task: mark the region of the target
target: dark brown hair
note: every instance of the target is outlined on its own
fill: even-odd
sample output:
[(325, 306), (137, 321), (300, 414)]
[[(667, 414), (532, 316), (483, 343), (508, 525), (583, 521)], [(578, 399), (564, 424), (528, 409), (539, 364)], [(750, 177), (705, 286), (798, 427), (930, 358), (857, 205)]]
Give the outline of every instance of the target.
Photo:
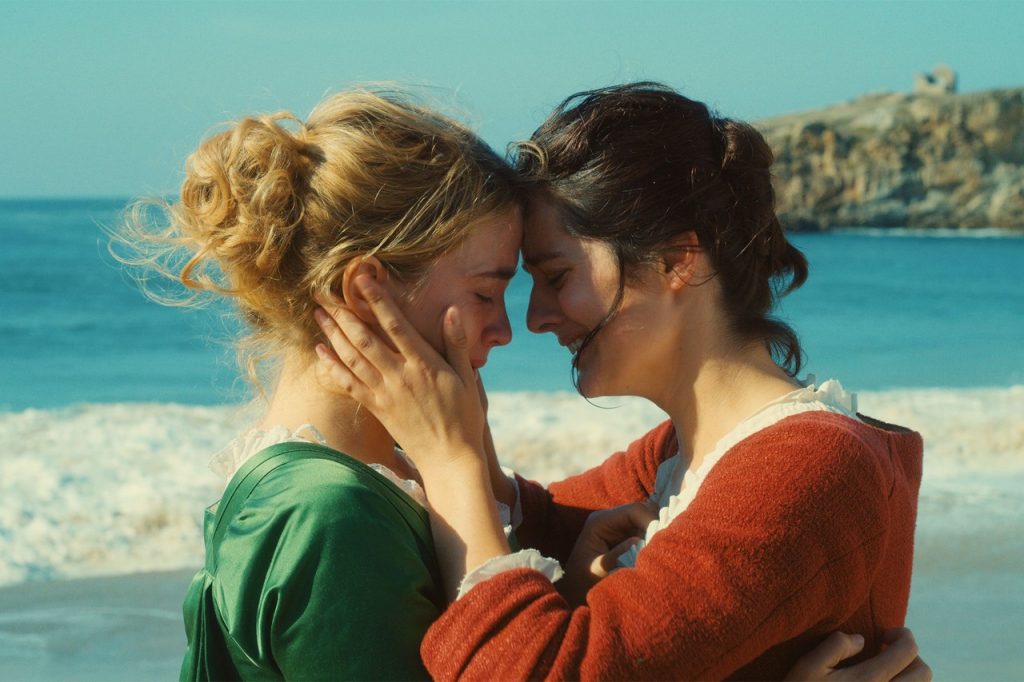
[(778, 298), (801, 286), (807, 277), (807, 263), (802, 253), (789, 243), (776, 216), (769, 169), (774, 157), (762, 135), (749, 124), (713, 116), (705, 104), (687, 98), (658, 83), (640, 82), (578, 93), (563, 101), (528, 141), (517, 144), (516, 164), (528, 184), (561, 207), (567, 230), (576, 237), (607, 243), (619, 259), (620, 281), (618, 294), (606, 318), (585, 339), (584, 348), (615, 314), (621, 301), (626, 280), (638, 265), (660, 263), (664, 253), (686, 232), (693, 231), (714, 268), (722, 290), (727, 319), (739, 340), (764, 342), (781, 368), (796, 376), (802, 364), (802, 353), (796, 333), (787, 324), (769, 315)]

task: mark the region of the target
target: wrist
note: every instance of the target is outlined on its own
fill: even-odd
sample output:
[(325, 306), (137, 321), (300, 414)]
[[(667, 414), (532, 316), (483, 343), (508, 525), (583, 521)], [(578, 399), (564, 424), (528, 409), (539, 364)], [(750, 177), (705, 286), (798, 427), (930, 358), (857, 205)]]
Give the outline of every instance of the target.
[(488, 466), (479, 450), (467, 445), (447, 447), (444, 459), (438, 458), (417, 466), (429, 497), (429, 491), (464, 490), (468, 487), (480, 487), (481, 478), (486, 482), (486, 490), (490, 491), (490, 474)]
[(421, 471), (430, 511), (432, 531), (448, 598), (454, 599), (463, 577), (469, 572), (492, 558), (509, 553), (510, 549), (502, 528), (491, 487), (489, 472), (486, 462), (477, 457), (460, 457), (448, 461), (443, 469), (428, 474)]

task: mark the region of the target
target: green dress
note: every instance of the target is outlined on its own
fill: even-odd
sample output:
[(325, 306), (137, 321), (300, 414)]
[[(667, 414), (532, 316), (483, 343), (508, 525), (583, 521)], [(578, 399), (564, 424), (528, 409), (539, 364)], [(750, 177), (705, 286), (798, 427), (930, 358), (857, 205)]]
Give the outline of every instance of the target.
[(428, 679), (419, 655), (419, 642), (445, 605), (426, 511), (391, 482), (357, 460), (323, 446), (291, 442), (272, 446), (251, 457), (233, 476), (216, 511), (207, 510), (205, 522), (206, 564), (196, 575), (186, 595), (184, 610), (188, 647), (181, 673), (181, 679)]

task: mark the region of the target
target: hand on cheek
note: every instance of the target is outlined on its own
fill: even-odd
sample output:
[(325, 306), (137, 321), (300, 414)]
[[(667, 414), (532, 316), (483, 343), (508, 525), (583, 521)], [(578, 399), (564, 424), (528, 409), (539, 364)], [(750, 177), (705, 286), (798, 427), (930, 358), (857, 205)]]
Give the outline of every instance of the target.
[(425, 479), (434, 473), (440, 474), (456, 460), (482, 459), (484, 418), (478, 392), (477, 377), (468, 357), (466, 336), (458, 309), (449, 307), (444, 314), (442, 343), (447, 362), (414, 329), (387, 292), (371, 279), (358, 277), (354, 286), (365, 301), (380, 330), (380, 335), (365, 321), (345, 306), (316, 312), (316, 317), (331, 345), (331, 350), (318, 345), (319, 372), (334, 386), (347, 393), (374, 414), (419, 467)]

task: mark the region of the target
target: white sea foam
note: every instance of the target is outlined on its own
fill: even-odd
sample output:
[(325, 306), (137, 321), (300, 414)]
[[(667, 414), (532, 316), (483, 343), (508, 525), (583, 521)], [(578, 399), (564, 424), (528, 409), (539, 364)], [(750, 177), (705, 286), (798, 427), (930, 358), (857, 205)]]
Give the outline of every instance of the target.
[[(201, 511), (218, 497), (224, 483), (207, 468), (207, 460), (247, 422), (240, 408), (145, 404), (91, 404), (59, 409), (0, 413), (0, 584), (196, 566), (202, 562)], [(1007, 547), (1018, 546), (1023, 504), (1019, 494), (1024, 475), (1024, 385), (1008, 388), (953, 390), (904, 390), (861, 393), (860, 411), (920, 430), (926, 439), (926, 480), (921, 503), (921, 524), (925, 539), (939, 536), (951, 557), (959, 544), (949, 542), (950, 531), (957, 531), (967, 543), (980, 522), (1007, 541), (972, 551), (978, 561), (1008, 561)], [(547, 482), (591, 466), (665, 418), (657, 409), (641, 401), (603, 399), (597, 403), (615, 409), (598, 409), (572, 393), (493, 393), (489, 403), (494, 436), (504, 462), (532, 478)]]

